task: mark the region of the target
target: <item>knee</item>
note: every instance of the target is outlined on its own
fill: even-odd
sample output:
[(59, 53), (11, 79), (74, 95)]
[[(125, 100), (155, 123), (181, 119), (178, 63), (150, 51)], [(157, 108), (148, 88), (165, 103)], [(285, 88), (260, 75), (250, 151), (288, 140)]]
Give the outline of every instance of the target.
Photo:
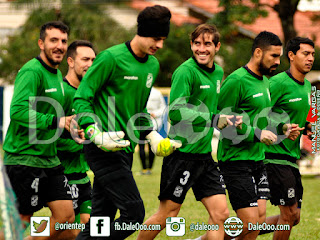
[(296, 225), (299, 221), (300, 218), (298, 216), (298, 211), (295, 209), (290, 209), (290, 211), (286, 211), (286, 212), (281, 214), (283, 215), (281, 216), (283, 220), (291, 225)]
[(211, 215), (213, 221), (218, 223), (220, 222), (224, 222), (229, 216), (229, 209), (227, 208), (223, 208), (225, 209), (221, 209), (218, 211), (216, 211), (212, 214)]
[(66, 209), (63, 213), (59, 214), (61, 213), (56, 213), (52, 212), (52, 216), (56, 221), (60, 223), (64, 223), (68, 222), (69, 223), (73, 223), (75, 220), (75, 216), (74, 211), (71, 207), (71, 209)]
[(293, 226), (298, 225), (300, 221), (300, 213), (298, 209), (296, 216), (295, 214), (295, 218), (294, 221)]

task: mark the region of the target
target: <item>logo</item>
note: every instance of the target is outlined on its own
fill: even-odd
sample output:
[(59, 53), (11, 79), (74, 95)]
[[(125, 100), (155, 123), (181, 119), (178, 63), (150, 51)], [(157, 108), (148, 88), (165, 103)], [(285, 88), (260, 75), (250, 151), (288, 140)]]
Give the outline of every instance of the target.
[[(30, 222), (30, 235), (33, 236), (50, 236), (50, 217), (31, 217)], [(40, 226), (41, 224), (41, 227), (38, 231), (38, 229)]]
[(217, 92), (219, 95), (220, 91), (220, 80), (217, 80)]
[(167, 236), (184, 236), (185, 234), (185, 219), (181, 217), (168, 217), (166, 220), (166, 232)]
[(210, 87), (210, 85), (202, 85), (201, 84), (200, 89), (209, 89)]
[(57, 88), (53, 88), (49, 89), (45, 89), (45, 91), (46, 93), (57, 92)]
[(253, 98), (259, 97), (263, 96), (263, 93), (258, 93), (254, 95), (253, 94)]
[(179, 186), (176, 186), (175, 190), (174, 191), (173, 195), (177, 197), (180, 197), (183, 191), (183, 187)]
[(147, 77), (146, 87), (149, 88), (151, 88), (153, 80), (153, 74), (151, 73), (149, 73)]
[(96, 217), (92, 216), (91, 218), (90, 216), (90, 236), (93, 237), (110, 236), (110, 217)]
[(240, 235), (243, 230), (243, 223), (240, 218), (236, 217), (230, 217), (226, 219), (224, 223), (224, 229), (226, 234), (232, 237), (236, 237)]
[(295, 196), (295, 189), (293, 188), (289, 188), (288, 191), (288, 198), (294, 198)]
[(138, 77), (136, 76), (124, 76), (124, 79), (127, 80), (138, 80)]

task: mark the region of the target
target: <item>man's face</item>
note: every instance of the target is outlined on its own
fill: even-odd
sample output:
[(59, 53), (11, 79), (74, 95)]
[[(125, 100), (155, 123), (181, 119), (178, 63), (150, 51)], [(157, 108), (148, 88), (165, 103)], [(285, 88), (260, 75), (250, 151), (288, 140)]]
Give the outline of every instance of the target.
[(163, 44), (166, 37), (143, 37), (143, 41), (140, 42), (140, 48), (141, 56), (143, 55), (145, 56), (146, 54), (153, 55), (160, 49), (163, 48)]
[(76, 50), (76, 54), (75, 58), (72, 62), (74, 63), (69, 67), (73, 68), (74, 71), (79, 80), (80, 81), (81, 81), (88, 69), (92, 64), (96, 56), (95, 53), (92, 48), (84, 46), (78, 46)]
[(282, 54), (282, 46), (275, 46), (271, 45), (267, 50), (264, 50), (259, 64), (259, 70), (262, 75), (272, 75), (276, 69), (280, 64), (280, 57)]
[(54, 68), (55, 67), (61, 63), (67, 50), (67, 43), (68, 37), (67, 33), (64, 33), (60, 30), (56, 28), (46, 29), (46, 35), (44, 40), (43, 42), (40, 38), (38, 43), (40, 48), (43, 53), (42, 57), (44, 58), (43, 61), (44, 61), (50, 66)]
[(198, 36), (193, 42), (191, 40), (191, 49), (193, 52), (193, 54), (199, 64), (204, 65), (210, 68), (213, 66), (214, 58), (214, 57), (216, 53), (220, 48), (220, 42), (219, 42), (216, 47), (213, 41), (213, 35), (211, 34), (206, 33)]
[(293, 52), (289, 52), (288, 57), (289, 55), (290, 61), (290, 65), (295, 68), (301, 73), (303, 74), (307, 74), (311, 69), (313, 65), (315, 57), (315, 51), (313, 47), (311, 45), (307, 44), (300, 44), (300, 49), (295, 53), (297, 54), (293, 54)]

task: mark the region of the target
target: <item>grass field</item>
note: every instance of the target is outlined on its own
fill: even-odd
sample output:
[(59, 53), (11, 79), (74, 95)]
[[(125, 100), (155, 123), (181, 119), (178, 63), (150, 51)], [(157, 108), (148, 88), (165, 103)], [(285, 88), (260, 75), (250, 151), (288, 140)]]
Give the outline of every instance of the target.
[[(303, 178), (304, 193), (301, 218), (300, 224), (293, 228), (290, 239), (293, 240), (300, 240), (304, 239), (313, 240), (320, 240), (320, 195), (319, 191), (320, 187), (320, 178), (312, 177)], [(133, 171), (140, 192), (145, 205), (146, 213), (146, 219), (158, 210), (159, 201), (157, 197), (159, 193), (159, 188), (162, 159), (157, 157), (152, 174), (153, 175), (144, 175), (142, 176), (138, 174), (141, 167), (139, 157), (135, 156), (134, 160)], [(191, 223), (206, 223), (208, 219), (208, 215), (205, 209), (201, 203), (196, 201), (191, 190), (189, 192), (179, 214), (180, 217), (184, 217), (186, 220), (186, 233), (184, 237), (168, 237), (165, 232), (165, 230), (158, 235), (157, 239), (182, 239), (195, 238), (205, 233), (201, 231), (190, 232), (189, 227)], [(267, 212), (267, 216), (275, 215), (279, 213), (278, 207), (272, 206), (268, 201)], [(36, 213), (37, 216), (45, 216), (51, 213), (49, 210), (45, 208)], [(268, 234), (263, 236), (259, 236), (258, 239), (265, 240), (272, 239), (272, 234)], [(229, 203), (230, 216), (236, 216), (235, 212), (232, 209)], [(137, 232), (127, 238), (131, 240), (136, 239), (137, 235)]]

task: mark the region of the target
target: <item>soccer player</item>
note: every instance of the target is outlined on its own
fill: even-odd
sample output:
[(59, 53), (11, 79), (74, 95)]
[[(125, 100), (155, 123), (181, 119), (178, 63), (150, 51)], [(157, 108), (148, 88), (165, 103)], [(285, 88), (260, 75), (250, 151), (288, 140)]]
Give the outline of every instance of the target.
[[(75, 213), (75, 222), (80, 223), (86, 223), (89, 221), (91, 210), (91, 185), (90, 180), (86, 173), (89, 169), (88, 163), (86, 162), (83, 151), (83, 145), (79, 145), (73, 140), (68, 131), (65, 131), (58, 141), (58, 156), (64, 169), (64, 172), (68, 180), (71, 190), (73, 201), (73, 205)], [(64, 99), (65, 103), (64, 106), (64, 110), (67, 115), (74, 115), (73, 102), (73, 98), (77, 89), (79, 86), (82, 79), (91, 65), (96, 56), (92, 43), (84, 40), (77, 40), (70, 44), (67, 51), (67, 62), (69, 67), (67, 74), (63, 80), (63, 85), (65, 94)], [(66, 231), (62, 234), (66, 237), (66, 234), (77, 236), (80, 231), (76, 229), (71, 231)]]
[[(161, 48), (169, 33), (171, 13), (166, 7), (157, 5), (143, 9), (138, 16), (138, 31), (132, 40), (112, 47), (100, 53), (86, 74), (75, 95), (74, 105), (79, 118), (80, 126), (85, 129), (85, 133), (92, 143), (84, 146), (85, 155), (91, 169), (94, 173), (95, 177), (93, 189), (92, 210), (89, 222), (93, 221), (93, 217), (100, 216), (109, 216), (111, 221), (110, 234), (110, 239), (124, 239), (132, 234), (135, 230), (117, 230), (115, 227), (139, 223), (143, 221), (145, 213), (143, 202), (132, 174), (131, 169), (134, 149), (139, 140), (140, 135), (144, 135), (148, 141), (149, 139), (153, 153), (166, 155), (173, 151), (175, 144), (163, 139), (156, 131), (152, 131), (152, 122), (146, 110), (146, 104), (153, 84), (159, 72), (159, 63), (153, 55)], [(78, 235), (77, 239), (97, 239), (90, 236), (89, 223), (88, 223), (85, 230)], [(114, 220), (117, 209), (120, 209), (120, 217)]]
[[(41, 27), (38, 43), (40, 50), (40, 55), (26, 63), (20, 70), (16, 78), (14, 92), (10, 109), (11, 120), (3, 146), (5, 152), (4, 163), (13, 188), (16, 194), (21, 218), (26, 227), (30, 221), (30, 217), (44, 206), (48, 206), (52, 214), (50, 224), (51, 239), (56, 239), (62, 232), (54, 230), (54, 223), (74, 222), (74, 212), (72, 206), (70, 189), (61, 164), (57, 156), (56, 137), (59, 133), (59, 128), (65, 128), (69, 130), (70, 122), (73, 116), (63, 117), (61, 104), (64, 97), (61, 72), (57, 68), (63, 59), (67, 49), (68, 34), (69, 28), (61, 22), (48, 22)], [(37, 239), (50, 239), (47, 237), (37, 237)]]
[(266, 169), (263, 163), (264, 157), (264, 143), (268, 145), (277, 141), (277, 134), (263, 128), (267, 127), (267, 118), (268, 113), (266, 109), (271, 106), (271, 102), (269, 92), (269, 82), (266, 76), (272, 73), (280, 63), (280, 57), (282, 53), (282, 44), (278, 36), (270, 32), (265, 31), (258, 34), (253, 43), (252, 50), (252, 55), (247, 65), (238, 69), (229, 75), (222, 84), (219, 100), (218, 109), (223, 113), (229, 114), (233, 112), (243, 115), (243, 122), (242, 129), (238, 129), (234, 134), (222, 132), (218, 147), (218, 154), (219, 166), (225, 181), (231, 204), (237, 215), (244, 222), (243, 230), (239, 239), (255, 239), (259, 232), (257, 231), (248, 231), (248, 223), (261, 223), (265, 221), (266, 207), (266, 201), (270, 194), (267, 177)]
[[(202, 24), (197, 27), (191, 34), (190, 39), (191, 49), (193, 53), (193, 57), (189, 59), (177, 68), (173, 74), (170, 98), (169, 116), (171, 120), (171, 126), (169, 136), (177, 140), (182, 142), (182, 147), (169, 156), (163, 159), (160, 188), (160, 205), (158, 211), (145, 222), (145, 224), (160, 224), (163, 230), (166, 226), (166, 218), (177, 216), (179, 212), (188, 190), (192, 187), (196, 200), (201, 201), (206, 208), (209, 214), (209, 224), (219, 224), (219, 231), (209, 231), (206, 236), (211, 239), (224, 239), (224, 231), (223, 224), (229, 213), (226, 199), (224, 181), (218, 169), (218, 164), (213, 160), (211, 155), (212, 149), (211, 144), (214, 122), (218, 122), (220, 130), (233, 122), (228, 119), (234, 116), (221, 116), (217, 115), (218, 95), (220, 91), (220, 83), (223, 77), (223, 71), (221, 67), (214, 63), (214, 58), (220, 47), (220, 35), (214, 25)], [(140, 240), (154, 239), (160, 231), (140, 231), (138, 238)], [(236, 123), (240, 125), (240, 118)]]
[[(266, 164), (271, 196), (271, 203), (278, 206), (280, 210), (280, 215), (268, 217), (266, 221), (269, 224), (286, 224), (290, 225), (290, 230), (286, 231), (274, 231), (274, 239), (289, 239), (292, 227), (299, 223), (303, 191), (300, 172), (296, 161), (300, 159), (300, 134), (297, 130), (299, 137), (294, 141), (285, 138), (280, 144), (271, 145), (266, 148), (265, 158), (264, 163)], [(286, 48), (286, 55), (290, 63), (290, 68), (286, 71), (278, 74), (270, 79), (270, 90), (273, 112), (280, 114), (285, 113), (289, 119), (284, 119), (298, 124), (301, 132), (305, 128), (310, 136), (311, 130), (311, 124), (306, 121), (310, 105), (311, 84), (305, 77), (307, 73), (311, 70), (315, 57), (314, 42), (307, 38), (296, 37), (288, 41)]]

